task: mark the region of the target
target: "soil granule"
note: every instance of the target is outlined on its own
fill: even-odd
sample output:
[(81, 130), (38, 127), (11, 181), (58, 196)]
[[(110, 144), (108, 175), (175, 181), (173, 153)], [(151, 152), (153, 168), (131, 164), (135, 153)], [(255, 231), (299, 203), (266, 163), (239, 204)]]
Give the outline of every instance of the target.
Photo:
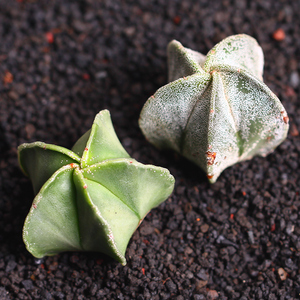
[[(0, 0), (0, 271), (0, 299), (118, 299), (123, 300), (162, 299), (191, 300), (210, 299), (299, 299), (300, 287), (299, 256), (300, 252), (300, 174), (299, 170), (300, 130), (299, 76), (300, 68), (300, 1), (261, 1), (231, 0), (215, 1), (112, 0), (50, 1)], [(126, 267), (99, 253), (65, 253), (40, 260), (35, 259), (26, 251), (21, 234), (23, 224), (34, 197), (30, 181), (20, 171), (17, 160), (17, 146), (24, 142), (42, 141), (70, 148), (83, 133), (90, 128), (96, 113), (105, 108), (110, 110), (117, 135), (129, 154), (138, 161), (168, 168), (177, 180), (174, 192), (166, 202), (150, 212), (131, 239), (126, 254), (127, 263)], [(256, 38), (263, 49), (265, 56), (264, 81), (281, 100), (290, 117), (290, 130), (287, 140), (266, 158), (258, 157), (224, 170), (216, 184), (210, 185), (201, 170), (172, 152), (160, 152), (147, 142), (138, 127), (138, 117), (144, 103), (159, 87), (167, 83), (166, 47), (169, 41), (176, 38), (186, 47), (206, 53), (218, 42), (227, 36), (239, 33), (246, 33)]]

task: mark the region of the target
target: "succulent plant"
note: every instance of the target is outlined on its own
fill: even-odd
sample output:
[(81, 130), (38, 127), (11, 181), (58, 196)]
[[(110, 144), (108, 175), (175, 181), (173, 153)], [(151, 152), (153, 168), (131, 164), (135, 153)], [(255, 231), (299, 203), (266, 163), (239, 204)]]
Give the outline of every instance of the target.
[(168, 49), (169, 83), (161, 88), (146, 101), (141, 113), (139, 123), (141, 129), (146, 138), (159, 149), (173, 149), (202, 168), (206, 173), (210, 182), (214, 183), (224, 169), (238, 162), (249, 159), (256, 155), (265, 156), (274, 150), (286, 137), (288, 129), (288, 116), (282, 104), (276, 96), (263, 82), (262, 76), (263, 70), (263, 52), (255, 39), (243, 34), (228, 37), (219, 43), (205, 56), (195, 51), (185, 48), (177, 41), (170, 42)]
[(19, 161), (21, 168), (31, 179), (36, 196), (25, 222), (23, 230), (23, 239), (28, 250), (33, 256), (39, 258), (49, 255), (54, 255), (63, 251), (97, 251), (102, 252), (116, 259), (124, 265), (126, 264), (125, 253), (127, 245), (132, 235), (150, 209), (159, 205), (172, 193), (174, 185), (174, 179), (167, 169), (162, 168), (151, 165), (144, 165), (131, 158), (122, 146), (115, 133), (108, 110), (103, 110), (96, 116), (92, 128), (78, 140), (71, 150), (61, 147), (40, 142), (20, 145), (18, 149)]

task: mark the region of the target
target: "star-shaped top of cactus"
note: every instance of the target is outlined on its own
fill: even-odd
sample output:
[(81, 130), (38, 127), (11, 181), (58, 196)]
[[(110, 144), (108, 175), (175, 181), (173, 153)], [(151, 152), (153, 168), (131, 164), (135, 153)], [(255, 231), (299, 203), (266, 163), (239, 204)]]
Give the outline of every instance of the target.
[(209, 181), (213, 184), (224, 169), (238, 162), (251, 158), (255, 155), (267, 155), (285, 139), (288, 131), (288, 116), (281, 102), (262, 81), (263, 65), (263, 51), (254, 38), (243, 34), (227, 37), (218, 44), (205, 56), (195, 51), (185, 48), (177, 41), (172, 41), (168, 47), (169, 79), (170, 83), (160, 88), (145, 104), (140, 117), (139, 124), (144, 134), (149, 141), (159, 148), (170, 148), (178, 152), (202, 168), (207, 174)]
[(27, 248), (34, 256), (39, 258), (48, 255), (54, 255), (63, 251), (99, 251), (111, 256), (123, 264), (127, 264), (124, 255), (130, 238), (149, 210), (163, 202), (172, 192), (174, 185), (174, 179), (167, 169), (162, 168), (151, 165), (144, 165), (131, 158), (119, 142), (112, 125), (109, 112), (105, 109), (97, 115), (91, 130), (81, 137), (74, 146), (71, 151), (62, 147), (38, 142), (27, 144), (22, 144), (19, 148), (19, 162), (22, 169), (31, 179), (36, 196), (25, 222), (23, 232), (23, 238)]

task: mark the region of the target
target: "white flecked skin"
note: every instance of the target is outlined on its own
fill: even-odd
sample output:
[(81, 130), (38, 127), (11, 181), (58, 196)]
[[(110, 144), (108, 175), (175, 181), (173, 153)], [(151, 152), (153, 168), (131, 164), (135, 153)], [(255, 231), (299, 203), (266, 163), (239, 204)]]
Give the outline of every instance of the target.
[(238, 162), (249, 159), (256, 155), (265, 156), (271, 152), (286, 138), (289, 126), (287, 113), (277, 96), (263, 83), (262, 75), (263, 71), (263, 52), (255, 39), (244, 34), (239, 34), (227, 38), (219, 43), (205, 56), (195, 51), (185, 48), (177, 41), (171, 41), (168, 47), (169, 84), (162, 87), (152, 96), (148, 99), (143, 108), (140, 116), (139, 125), (146, 138), (159, 149), (172, 149), (178, 152), (199, 166), (205, 171), (210, 182), (214, 183), (224, 169)]

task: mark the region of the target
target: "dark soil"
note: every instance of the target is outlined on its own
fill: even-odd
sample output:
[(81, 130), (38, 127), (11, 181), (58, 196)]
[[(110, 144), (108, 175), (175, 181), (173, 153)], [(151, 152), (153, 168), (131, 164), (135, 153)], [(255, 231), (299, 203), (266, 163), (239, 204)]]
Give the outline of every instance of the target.
[[(192, 299), (298, 299), (300, 291), (300, 210), (300, 174), (299, 170), (300, 132), (299, 77), (300, 67), (300, 2), (293, 0), (263, 1), (229, 0), (218, 1), (110, 0), (54, 0), (50, 1), (0, 0), (0, 152), (0, 299), (175, 299), (179, 300)], [(22, 227), (34, 196), (29, 179), (20, 172), (17, 160), (17, 145), (38, 140), (70, 148), (74, 143), (91, 125), (96, 113), (105, 108), (110, 110), (116, 131), (125, 149), (138, 161), (168, 168), (177, 180), (173, 195), (164, 203), (149, 213), (130, 241), (126, 255), (128, 263), (125, 267), (100, 253), (66, 253), (36, 261), (26, 250), (21, 237)], [(214, 185), (209, 184), (204, 174), (199, 169), (173, 153), (161, 153), (145, 140), (138, 127), (138, 117), (144, 102), (161, 86), (167, 82), (166, 46), (171, 39), (178, 39), (184, 46), (206, 53), (216, 43), (227, 36), (239, 33), (246, 33), (256, 38), (264, 50), (265, 58), (264, 78), (266, 83), (282, 101), (290, 117), (290, 128), (288, 139), (266, 158), (258, 157), (225, 170)], [(272, 33), (281, 28), (285, 34), (284, 40)]]

